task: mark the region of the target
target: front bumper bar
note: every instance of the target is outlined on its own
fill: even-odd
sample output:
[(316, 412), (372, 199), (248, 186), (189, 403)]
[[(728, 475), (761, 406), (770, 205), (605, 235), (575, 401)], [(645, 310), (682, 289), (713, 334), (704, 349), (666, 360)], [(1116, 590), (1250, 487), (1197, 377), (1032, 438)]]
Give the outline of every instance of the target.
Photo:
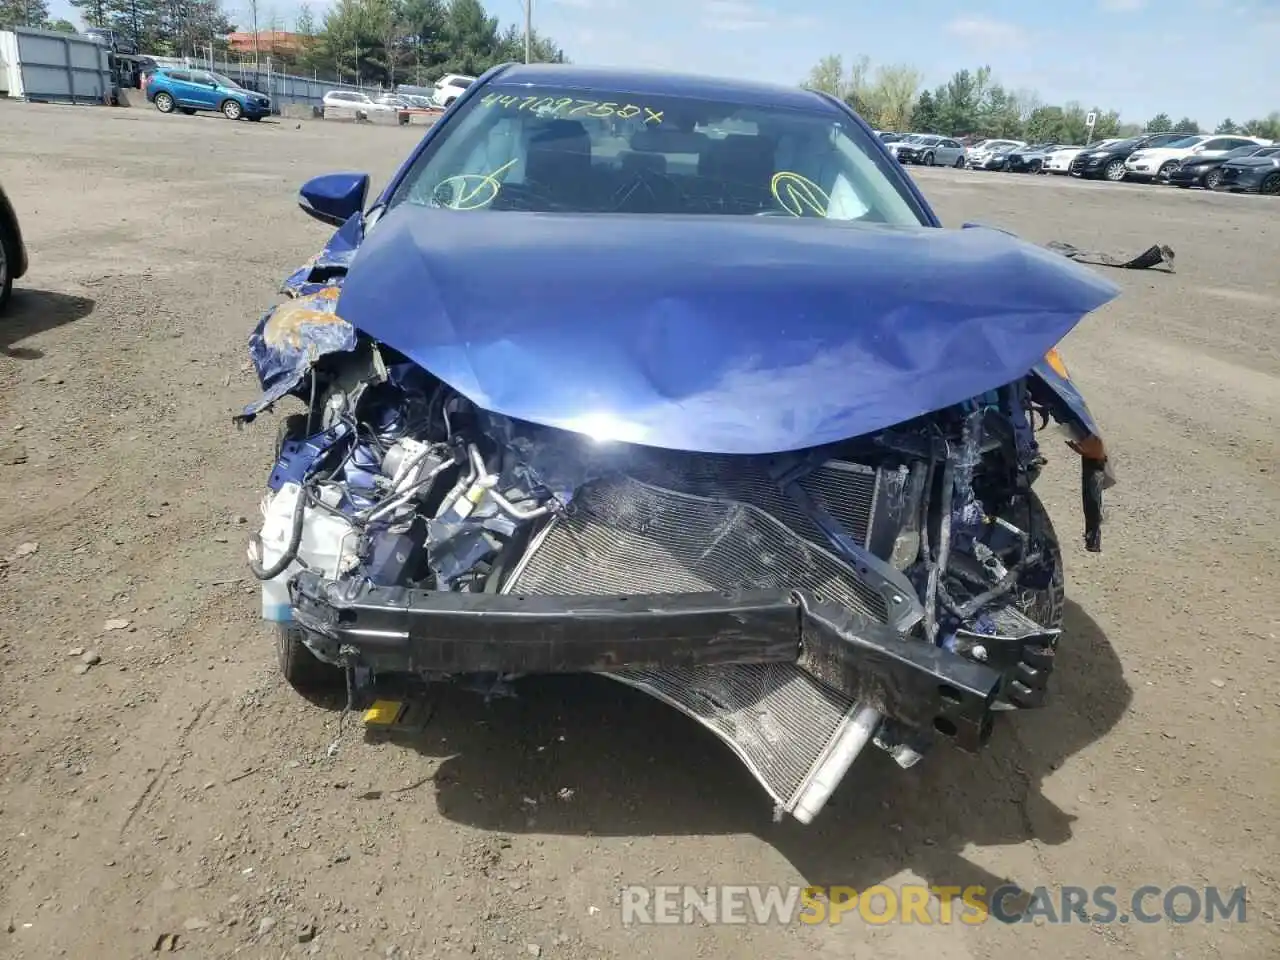
[(503, 674), (608, 672), (641, 669), (673, 669), (756, 663), (791, 663), (828, 686), (914, 729), (943, 733), (965, 749), (976, 750), (990, 737), (993, 705), (1005, 680), (1000, 672), (937, 647), (911, 639), (852, 610), (818, 602), (808, 592), (779, 590), (619, 596), (528, 596), (427, 591), (326, 579), (312, 572), (299, 573), (290, 586), (294, 616), (315, 655), (328, 662), (385, 673), (444, 674), (492, 673)]

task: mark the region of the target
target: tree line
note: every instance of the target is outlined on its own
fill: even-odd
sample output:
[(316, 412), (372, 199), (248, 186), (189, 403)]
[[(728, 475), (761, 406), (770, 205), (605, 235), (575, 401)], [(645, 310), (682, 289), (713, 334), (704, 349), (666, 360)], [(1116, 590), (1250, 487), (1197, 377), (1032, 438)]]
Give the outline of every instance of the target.
[(16, 27), (27, 27), (73, 33), (77, 32), (75, 25), (64, 19), (50, 19), (46, 0), (0, 0), (0, 31)]
[[(250, 23), (239, 25), (239, 29), (262, 34), (261, 63), (270, 54), (274, 69), (320, 74), (332, 79), (393, 85), (399, 82), (423, 82), (449, 72), (477, 75), (497, 63), (525, 59), (524, 32), (513, 24), (500, 31), (498, 17), (490, 16), (480, 0), (339, 0), (318, 19), (304, 2), (294, 24), (283, 24), (265, 15), (259, 20), (257, 0), (248, 0)], [(237, 30), (217, 0), (69, 0), (87, 26), (107, 27), (135, 43), (140, 52), (163, 55), (225, 58), (228, 54), (226, 35)], [(75, 32), (75, 26), (65, 20), (49, 21), (47, 0), (0, 0), (0, 26), (31, 26)], [(531, 35), (530, 59), (537, 62), (566, 62), (565, 53), (552, 39), (536, 32)], [(266, 31), (286, 31), (299, 34), (298, 43), (271, 45)]]
[[(1145, 124), (1123, 122), (1117, 110), (1088, 109), (1074, 100), (1061, 105), (1045, 105), (1033, 89), (1009, 89), (994, 79), (989, 66), (957, 71), (948, 81), (931, 90), (923, 87), (923, 74), (909, 65), (892, 64), (873, 67), (868, 56), (856, 57), (847, 67), (842, 56), (832, 53), (815, 64), (802, 86), (828, 93), (846, 102), (875, 128), (894, 131), (1024, 139), (1030, 142), (1084, 143), (1088, 135), (1087, 115), (1094, 112), (1093, 140), (1147, 133), (1171, 132), (1202, 133), (1199, 122), (1187, 116), (1175, 121), (1162, 112)], [(1280, 141), (1280, 111), (1274, 111), (1266, 117), (1239, 124), (1227, 117), (1212, 132), (1222, 134), (1246, 134)]]
[[(295, 58), (300, 69), (335, 73), (339, 79), (350, 76), (358, 80), (386, 83), (419, 82), (447, 73), (478, 75), (498, 63), (524, 60), (525, 48), (523, 32), (513, 24), (500, 32), (498, 17), (490, 16), (479, 0), (338, 0), (318, 24), (306, 3), (301, 7), (295, 28), (303, 43)], [(535, 62), (568, 62), (564, 51), (551, 39), (534, 31), (531, 35), (530, 59)]]

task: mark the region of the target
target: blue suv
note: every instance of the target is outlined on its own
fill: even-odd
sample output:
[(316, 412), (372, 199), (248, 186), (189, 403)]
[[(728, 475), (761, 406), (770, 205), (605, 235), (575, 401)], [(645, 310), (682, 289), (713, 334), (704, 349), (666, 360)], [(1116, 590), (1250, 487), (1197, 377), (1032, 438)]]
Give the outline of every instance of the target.
[(270, 100), (264, 95), (241, 86), (226, 76), (206, 70), (165, 68), (154, 71), (146, 87), (146, 99), (154, 103), (159, 112), (168, 114), (177, 110), (189, 115), (201, 110), (222, 112), (228, 119), (237, 120), (243, 117), (256, 122), (270, 113)]

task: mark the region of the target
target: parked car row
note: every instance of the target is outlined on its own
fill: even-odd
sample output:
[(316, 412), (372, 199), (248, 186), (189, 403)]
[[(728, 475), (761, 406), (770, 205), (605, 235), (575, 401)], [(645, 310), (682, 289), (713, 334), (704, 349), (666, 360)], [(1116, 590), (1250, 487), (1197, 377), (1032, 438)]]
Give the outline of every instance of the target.
[(1034, 143), (1008, 139), (988, 139), (962, 149), (958, 160), (951, 151), (944, 152), (943, 145), (958, 144), (958, 140), (931, 135), (878, 132), (891, 154), (904, 163), (939, 163), (979, 170), (1067, 175), (1114, 182), (1129, 181), (1172, 184), (1177, 186), (1280, 195), (1280, 146), (1264, 139), (1241, 135), (1218, 135), (1167, 133), (1109, 139), (1085, 146), (1054, 142)]
[[(271, 113), (271, 101), (266, 95), (244, 87), (232, 79), (214, 71), (172, 66), (154, 66), (143, 71), (140, 82), (144, 95), (162, 113), (180, 112), (189, 115), (201, 111), (221, 112), (230, 119), (259, 120)], [(398, 113), (401, 124), (409, 123), (409, 111), (447, 107), (475, 78), (448, 73), (437, 82), (430, 97), (403, 92), (379, 94), (348, 90), (331, 90), (322, 97), (323, 106), (347, 108), (366, 113)]]
[(1072, 161), (1069, 173), (1086, 178), (1099, 178), (1117, 182), (1124, 180), (1171, 183), (1184, 187), (1198, 186), (1213, 189), (1280, 194), (1280, 149), (1267, 140), (1247, 136), (1179, 135), (1162, 134), (1117, 141), (1083, 152)]
[(437, 82), (430, 97), (417, 93), (412, 93), (397, 87), (397, 92), (379, 94), (348, 90), (333, 90), (326, 93), (322, 99), (324, 106), (351, 109), (367, 114), (372, 113), (399, 112), (401, 124), (409, 122), (408, 111), (447, 108), (474, 78), (448, 73)]

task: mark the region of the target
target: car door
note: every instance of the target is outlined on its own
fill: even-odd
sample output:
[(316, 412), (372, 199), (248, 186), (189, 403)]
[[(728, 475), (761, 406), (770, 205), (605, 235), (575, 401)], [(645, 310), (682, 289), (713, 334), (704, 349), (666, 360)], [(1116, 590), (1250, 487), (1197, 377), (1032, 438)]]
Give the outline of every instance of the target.
[(202, 71), (191, 71), (191, 86), (192, 105), (199, 109), (213, 110), (218, 108), (218, 102), (219, 96), (217, 83), (209, 73)]
[(162, 75), (168, 78), (170, 91), (175, 101), (181, 106), (190, 107), (195, 106), (193, 99), (193, 86), (190, 72), (177, 70), (167, 71)]
[(949, 166), (954, 165), (959, 158), (963, 155), (963, 148), (958, 141), (951, 139), (945, 139), (940, 142), (938, 157), (938, 162)]

